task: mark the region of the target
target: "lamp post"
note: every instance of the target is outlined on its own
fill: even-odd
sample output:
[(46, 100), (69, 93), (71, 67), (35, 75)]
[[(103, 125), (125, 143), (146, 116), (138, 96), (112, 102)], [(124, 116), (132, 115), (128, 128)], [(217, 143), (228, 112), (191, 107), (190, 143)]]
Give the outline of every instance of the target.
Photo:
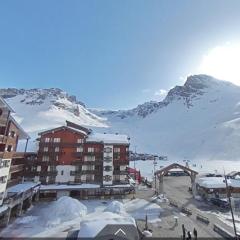
[(238, 239), (236, 227), (235, 222), (235, 220), (232, 207), (231, 200), (231, 193), (228, 185), (227, 178), (224, 172), (225, 183), (226, 185), (226, 191), (229, 202), (231, 214), (232, 218), (234, 231), (235, 235), (235, 239), (237, 240)]

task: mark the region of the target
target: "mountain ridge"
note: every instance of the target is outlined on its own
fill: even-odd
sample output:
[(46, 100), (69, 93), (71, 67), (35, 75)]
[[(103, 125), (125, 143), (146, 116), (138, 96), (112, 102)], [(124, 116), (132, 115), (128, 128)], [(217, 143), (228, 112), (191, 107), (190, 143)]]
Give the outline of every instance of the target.
[(16, 112), (16, 118), (22, 126), (34, 139), (37, 132), (64, 124), (68, 120), (95, 129), (101, 132), (107, 132), (111, 133), (116, 132), (131, 135), (131, 146), (137, 146), (138, 151), (166, 155), (170, 158), (178, 160), (185, 158), (193, 159), (224, 160), (229, 159), (240, 160), (240, 151), (239, 147), (240, 135), (240, 87), (225, 81), (221, 81), (206, 75), (194, 75), (188, 77), (185, 83), (181, 86), (177, 86), (171, 89), (163, 101), (157, 102), (152, 101), (141, 104), (135, 108), (128, 110), (109, 111), (95, 110), (88, 109), (76, 99), (70, 97), (63, 91), (59, 89), (46, 90), (49, 94), (40, 89), (26, 90), (11, 90), (11, 92), (0, 90), (0, 94), (4, 91), (6, 101)]

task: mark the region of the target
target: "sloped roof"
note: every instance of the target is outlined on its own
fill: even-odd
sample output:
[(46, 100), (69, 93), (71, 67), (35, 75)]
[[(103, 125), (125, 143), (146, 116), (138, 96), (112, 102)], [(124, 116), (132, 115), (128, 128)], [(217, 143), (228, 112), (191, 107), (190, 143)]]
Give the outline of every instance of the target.
[(0, 96), (0, 105), (2, 102), (2, 106), (3, 105), (9, 109), (9, 111), (14, 112), (14, 111), (6, 101)]
[(88, 142), (104, 142), (106, 144), (127, 144), (128, 146), (130, 138), (126, 135), (118, 134), (98, 133), (96, 133), (92, 132), (88, 137), (86, 140)]
[(61, 127), (53, 128), (49, 129), (38, 133), (38, 135), (43, 135), (49, 133), (58, 131), (63, 130), (68, 130), (76, 133), (80, 133), (86, 135), (87, 135), (87, 133), (83, 131), (72, 127), (64, 126), (59, 126)]
[(10, 122), (11, 120), (18, 129), (19, 129), (19, 133), (20, 133), (19, 137), (20, 141), (22, 139), (30, 139), (30, 137), (23, 129), (20, 125), (21, 124), (18, 124), (16, 120), (10, 115)]

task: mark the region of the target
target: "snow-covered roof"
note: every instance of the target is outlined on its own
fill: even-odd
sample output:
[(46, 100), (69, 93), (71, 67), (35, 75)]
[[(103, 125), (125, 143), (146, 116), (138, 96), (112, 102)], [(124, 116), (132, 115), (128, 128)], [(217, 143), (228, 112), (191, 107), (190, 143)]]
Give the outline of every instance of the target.
[(54, 184), (50, 184), (48, 185), (42, 185), (40, 186), (40, 190), (67, 190), (65, 189), (69, 190), (72, 189), (70, 190), (79, 189), (93, 189), (100, 188), (100, 185), (96, 184), (82, 184), (74, 185), (58, 184), (60, 185)]
[(134, 218), (127, 216), (121, 216), (121, 215), (109, 212), (104, 212), (99, 215), (93, 214), (95, 215), (90, 215), (84, 220), (80, 223), (80, 229), (78, 234), (78, 238), (84, 239), (85, 238), (93, 238), (102, 230), (108, 225), (122, 225), (120, 224), (127, 225), (132, 225), (136, 227), (136, 223), (134, 219)]
[[(225, 178), (221, 177), (202, 177), (204, 178), (199, 178), (195, 181), (202, 187), (207, 188), (226, 188)], [(240, 180), (232, 179), (227, 179), (228, 186), (230, 186), (236, 188), (240, 188)]]
[(102, 133), (98, 133), (92, 132), (88, 137), (86, 140), (88, 142), (104, 142), (106, 144), (129, 144), (129, 137), (127, 135), (117, 134)]
[(13, 186), (9, 188), (8, 188), (7, 192), (10, 193), (21, 193), (26, 191), (32, 188), (38, 187), (40, 184), (40, 182), (24, 182)]
[(3, 97), (0, 96), (0, 106), (1, 104), (1, 103), (6, 107), (10, 110), (8, 111), (14, 112), (14, 111), (10, 106), (3, 98)]
[(30, 137), (18, 123), (14, 118), (14, 116), (13, 118), (10, 114), (10, 119), (19, 130), (19, 139), (30, 139)]
[(48, 133), (58, 131), (64, 129), (66, 129), (76, 132), (86, 135), (88, 134), (85, 132), (85, 131), (71, 127), (67, 126), (59, 126), (61, 127), (53, 128), (40, 132), (39, 134), (38, 132), (38, 135), (42, 135)]

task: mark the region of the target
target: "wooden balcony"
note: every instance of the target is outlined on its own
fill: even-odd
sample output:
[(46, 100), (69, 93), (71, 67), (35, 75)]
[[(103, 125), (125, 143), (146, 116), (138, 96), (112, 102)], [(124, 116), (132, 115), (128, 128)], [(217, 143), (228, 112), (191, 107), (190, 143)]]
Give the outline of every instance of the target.
[(8, 121), (8, 120), (9, 119), (5, 118), (0, 117), (0, 126), (6, 126)]
[(121, 165), (129, 165), (129, 160), (114, 160), (113, 163), (113, 165), (118, 165), (116, 166)]
[(6, 144), (8, 137), (4, 135), (0, 135), (0, 144)]
[(23, 171), (24, 169), (24, 164), (21, 164), (17, 165), (11, 165), (10, 169), (10, 173), (19, 172)]
[(114, 169), (113, 174), (118, 175), (127, 175), (128, 173), (128, 171), (126, 170), (115, 170)]
[(7, 188), (11, 187), (20, 183), (21, 183), (22, 180), (20, 178), (18, 179), (14, 179), (8, 180), (7, 184)]
[(38, 176), (57, 176), (57, 171), (56, 170), (54, 171), (46, 171), (36, 172)]
[(12, 159), (13, 153), (14, 152), (0, 152), (0, 158), (3, 159)]

